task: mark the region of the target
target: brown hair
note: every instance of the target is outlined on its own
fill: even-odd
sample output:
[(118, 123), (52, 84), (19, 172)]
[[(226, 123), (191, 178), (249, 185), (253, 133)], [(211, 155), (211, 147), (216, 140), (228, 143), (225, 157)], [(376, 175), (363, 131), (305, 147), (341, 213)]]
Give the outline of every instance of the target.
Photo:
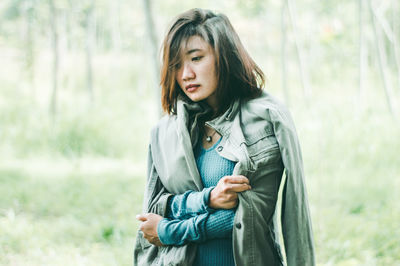
[(161, 97), (163, 110), (170, 114), (176, 112), (176, 102), (179, 94), (181, 94), (185, 96), (176, 80), (176, 72), (180, 63), (181, 55), (182, 43), (187, 41), (191, 36), (199, 36), (211, 45), (216, 59), (216, 72), (218, 83), (217, 89), (218, 109), (218, 113), (223, 112), (229, 105), (233, 101), (238, 98), (250, 98), (260, 95), (264, 84), (264, 75), (262, 71), (250, 57), (243, 46), (238, 36), (227, 17), (222, 14), (216, 14), (209, 10), (197, 9), (197, 8), (184, 12), (175, 19), (164, 40), (163, 45), (163, 60), (161, 72), (161, 79), (162, 95)]

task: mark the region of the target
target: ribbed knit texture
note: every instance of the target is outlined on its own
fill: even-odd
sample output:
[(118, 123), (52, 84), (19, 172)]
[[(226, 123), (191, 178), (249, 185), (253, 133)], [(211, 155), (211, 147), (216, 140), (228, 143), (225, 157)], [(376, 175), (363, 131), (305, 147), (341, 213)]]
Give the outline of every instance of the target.
[[(196, 266), (208, 266), (212, 265), (225, 266), (234, 266), (233, 250), (232, 245), (232, 240), (231, 236), (232, 232), (234, 215), (235, 214), (234, 210), (219, 210), (208, 218), (206, 225), (207, 231), (207, 236), (218, 236), (222, 238), (211, 239), (199, 244), (194, 264)], [(201, 142), (199, 144), (194, 150), (197, 165), (204, 187), (216, 186), (219, 180), (223, 177), (228, 175), (232, 175), (235, 163), (220, 156), (215, 150), (221, 140), (221, 139), (212, 147), (206, 150), (203, 148)]]

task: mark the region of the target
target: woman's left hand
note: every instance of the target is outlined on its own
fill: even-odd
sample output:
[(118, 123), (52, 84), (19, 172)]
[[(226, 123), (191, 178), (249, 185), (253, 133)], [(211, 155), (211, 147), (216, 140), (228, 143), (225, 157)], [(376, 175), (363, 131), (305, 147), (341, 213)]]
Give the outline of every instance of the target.
[(144, 214), (141, 214), (136, 216), (137, 219), (141, 221), (141, 223), (139, 229), (143, 232), (144, 238), (145, 238), (152, 244), (157, 246), (161, 246), (163, 245), (159, 239), (157, 231), (157, 228), (159, 221), (163, 219), (163, 217), (159, 215), (152, 213), (148, 213)]

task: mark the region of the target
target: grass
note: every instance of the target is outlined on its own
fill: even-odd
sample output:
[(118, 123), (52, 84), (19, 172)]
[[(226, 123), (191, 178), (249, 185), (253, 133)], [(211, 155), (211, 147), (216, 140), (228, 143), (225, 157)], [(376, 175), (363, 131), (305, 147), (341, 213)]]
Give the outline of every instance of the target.
[[(42, 96), (47, 94), (45, 88), (36, 92), (39, 99), (34, 101), (24, 86), (20, 87), (16, 77), (0, 75), (2, 87), (0, 102), (0, 218), (0, 265), (131, 265), (133, 248), (138, 223), (134, 216), (141, 211), (145, 178), (146, 152), (150, 128), (156, 122), (155, 107), (147, 84), (141, 84), (140, 69), (132, 63), (137, 59), (125, 58), (123, 67), (114, 64), (112, 73), (116, 75), (122, 71), (122, 78), (107, 79), (107, 64), (114, 59), (106, 57), (97, 63), (96, 102), (90, 108), (85, 101), (85, 91), (76, 89), (84, 84), (83, 77), (74, 81), (64, 78), (63, 97), (60, 97), (60, 110), (56, 121), (52, 122), (47, 113), (47, 103)], [(400, 204), (400, 162), (398, 152), (400, 148), (400, 129), (387, 110), (380, 84), (370, 84), (367, 90), (363, 107), (354, 104), (353, 84), (337, 80), (336, 84), (320, 78), (313, 81), (313, 94), (307, 102), (293, 89), (299, 87), (293, 79), (289, 84), (292, 89), (291, 110), (295, 120), (303, 150), (311, 212), (313, 220), (318, 265), (400, 265)], [(271, 75), (270, 85), (272, 93), (282, 99), (278, 83), (279, 75)], [(39, 77), (47, 76), (38, 69)], [(133, 75), (128, 74), (131, 66)]]
[[(141, 212), (142, 193), (144, 184), (142, 176), (136, 174), (134, 170), (127, 171), (119, 162), (115, 162), (113, 167), (105, 168), (99, 173), (89, 174), (87, 170), (81, 169), (77, 166), (59, 167), (60, 171), (56, 174), (52, 171), (46, 176), (46, 169), (32, 169), (28, 167), (8, 168), (3, 164), (0, 173), (0, 181), (2, 185), (0, 189), (1, 200), (0, 207), (0, 228), (1, 233), (0, 242), (0, 265), (129, 265), (131, 261), (132, 251), (137, 224), (134, 218), (135, 214)], [(47, 167), (51, 167), (54, 161), (47, 161)]]
[[(88, 150), (71, 149), (76, 154), (71, 156), (62, 152), (54, 159), (49, 157), (27, 158), (4, 160), (0, 165), (0, 265), (131, 265), (134, 240), (138, 224), (133, 216), (141, 211), (144, 182), (145, 151), (141, 152), (143, 160), (135, 163), (125, 154), (118, 157), (108, 156)], [(307, 180), (319, 265), (400, 265), (400, 230), (397, 223), (400, 219), (399, 194), (400, 183), (399, 179), (400, 167), (398, 154), (400, 143), (396, 141), (400, 135), (399, 127), (391, 126), (392, 118), (383, 110), (364, 114), (357, 118), (348, 116), (350, 110), (325, 109), (315, 106), (318, 110), (305, 111), (301, 105), (293, 110), (302, 143), (307, 176)], [(73, 124), (66, 123), (64, 128), (77, 130)], [(326, 118), (317, 120), (314, 115)], [(73, 134), (70, 139), (77, 138)]]
[(358, 113), (354, 105), (346, 103), (345, 97), (337, 98), (331, 96), (325, 100), (323, 94), (320, 99), (322, 103), (332, 102), (328, 105), (320, 105), (316, 103), (305, 112), (299, 112), (298, 127), (303, 146), (308, 186), (316, 243), (319, 264), (324, 265), (400, 265), (400, 230), (397, 222), (400, 218), (400, 208), (398, 203), (400, 199), (400, 162), (398, 154), (400, 147), (400, 142), (396, 141), (400, 136), (400, 129), (383, 104), (378, 101), (379, 94), (371, 93), (371, 101), (376, 103), (372, 106)]

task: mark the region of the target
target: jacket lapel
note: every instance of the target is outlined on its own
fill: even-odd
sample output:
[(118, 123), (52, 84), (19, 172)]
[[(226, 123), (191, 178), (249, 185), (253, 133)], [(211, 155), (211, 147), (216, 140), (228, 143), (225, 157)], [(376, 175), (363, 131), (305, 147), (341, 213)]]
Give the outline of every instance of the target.
[(189, 134), (188, 127), (189, 114), (185, 108), (183, 101), (178, 101), (177, 112), (177, 130), (178, 142), (181, 147), (183, 151), (183, 155), (185, 159), (186, 165), (187, 171), (188, 169), (189, 178), (192, 179), (195, 184), (198, 191), (201, 191), (203, 188), (203, 186), (200, 175), (198, 171), (194, 156), (192, 143), (191, 138)]

